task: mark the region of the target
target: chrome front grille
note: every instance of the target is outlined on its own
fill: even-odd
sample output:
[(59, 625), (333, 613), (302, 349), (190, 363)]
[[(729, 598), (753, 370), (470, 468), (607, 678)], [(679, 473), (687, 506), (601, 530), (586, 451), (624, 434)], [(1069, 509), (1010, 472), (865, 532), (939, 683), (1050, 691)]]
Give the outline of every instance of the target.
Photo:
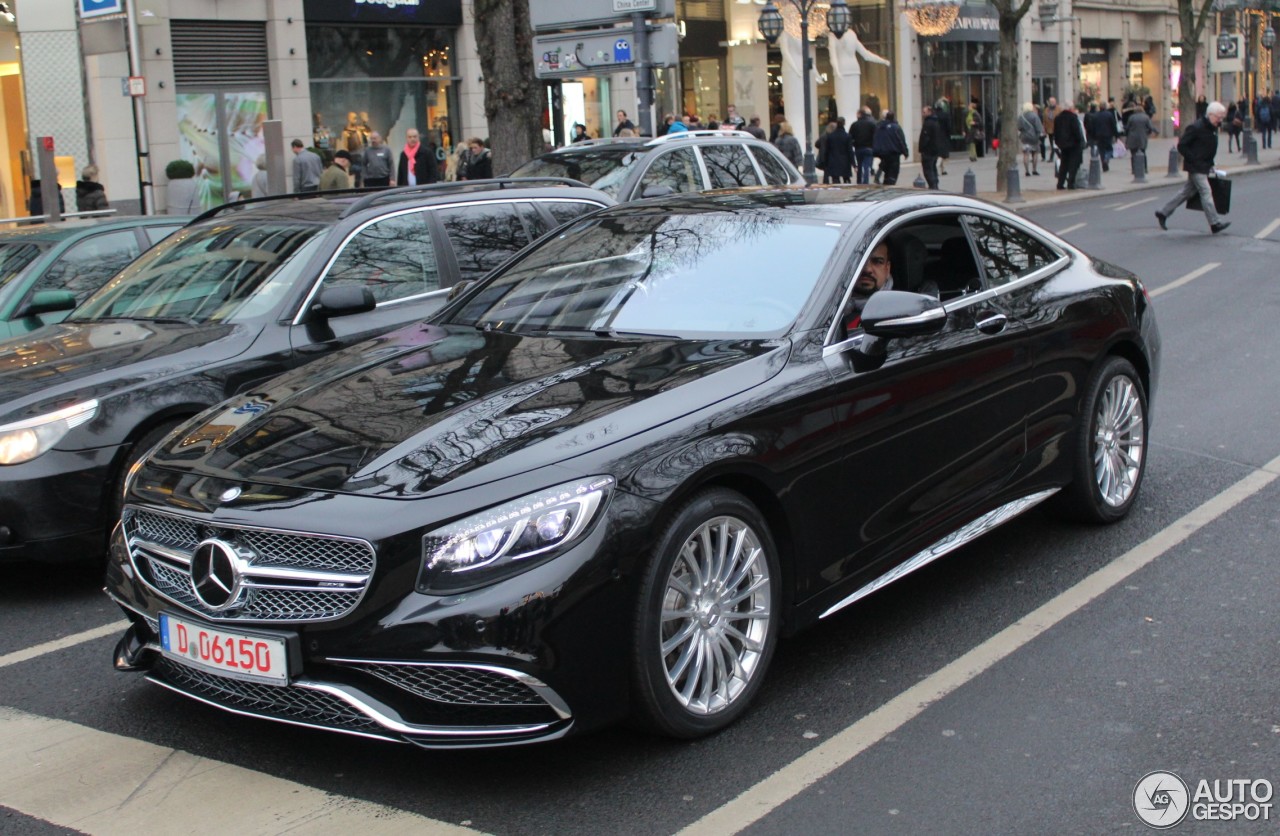
[[(127, 508), (123, 516), (124, 533), (133, 562), (143, 580), (164, 597), (215, 621), (315, 622), (339, 618), (352, 611), (364, 595), (376, 563), (372, 546), (364, 541), (202, 522), (148, 510)], [(239, 587), (233, 599), (214, 609), (197, 595), (191, 576), (191, 559), (199, 543), (212, 537), (233, 546), (238, 556)]]
[(347, 703), (325, 692), (295, 687), (274, 686), (242, 681), (202, 671), (160, 658), (151, 674), (180, 691), (206, 699), (220, 706), (278, 719), (350, 731), (386, 733), (376, 722)]
[(544, 706), (548, 704), (533, 689), (516, 678), (482, 668), (432, 665), (388, 664), (359, 663), (352, 666), (416, 694), (435, 701), (458, 705), (521, 706)]

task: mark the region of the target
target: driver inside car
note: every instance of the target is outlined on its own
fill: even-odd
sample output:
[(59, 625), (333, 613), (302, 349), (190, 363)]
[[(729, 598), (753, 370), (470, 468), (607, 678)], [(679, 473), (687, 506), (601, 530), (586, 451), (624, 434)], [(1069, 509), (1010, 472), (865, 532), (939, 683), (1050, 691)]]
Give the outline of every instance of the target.
[(844, 318), (846, 336), (861, 326), (861, 312), (871, 295), (877, 291), (893, 288), (892, 266), (887, 243), (881, 242), (872, 250), (870, 255), (863, 264), (862, 271), (855, 283)]

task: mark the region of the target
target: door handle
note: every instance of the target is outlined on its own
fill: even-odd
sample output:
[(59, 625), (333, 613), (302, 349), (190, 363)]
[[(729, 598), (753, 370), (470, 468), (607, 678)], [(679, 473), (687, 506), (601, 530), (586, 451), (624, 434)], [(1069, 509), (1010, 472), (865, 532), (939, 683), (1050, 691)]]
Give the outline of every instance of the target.
[(987, 334), (994, 334), (1002, 332), (1006, 326), (1008, 321), (1004, 314), (993, 314), (976, 322), (977, 329)]

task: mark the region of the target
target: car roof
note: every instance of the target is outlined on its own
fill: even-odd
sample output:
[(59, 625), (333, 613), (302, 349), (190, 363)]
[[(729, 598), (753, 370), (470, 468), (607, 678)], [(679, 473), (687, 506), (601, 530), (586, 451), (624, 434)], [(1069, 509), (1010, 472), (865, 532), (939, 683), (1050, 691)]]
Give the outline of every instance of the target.
[(223, 222), (230, 215), (237, 219), (274, 220), (332, 225), (339, 220), (365, 212), (375, 215), (389, 208), (412, 208), (484, 200), (509, 200), (515, 198), (575, 198), (612, 206), (616, 201), (603, 192), (567, 178), (497, 178), (490, 180), (446, 182), (377, 190), (366, 189), (283, 195), (235, 202), (218, 207), (197, 217), (194, 222), (215, 218)]
[(42, 223), (0, 230), (0, 242), (21, 241), (61, 242), (90, 234), (118, 229), (128, 229), (140, 226), (169, 225), (184, 225), (192, 219), (188, 216), (125, 216), (82, 219), (71, 219), (55, 223)]
[(727, 209), (794, 210), (810, 215), (849, 221), (862, 217), (877, 207), (890, 207), (901, 212), (916, 208), (962, 209), (991, 208), (992, 204), (976, 199), (933, 191), (869, 185), (802, 185), (766, 186), (716, 190), (700, 193), (682, 193), (633, 201), (610, 211), (643, 210), (659, 207), (671, 211), (714, 211)]
[(750, 144), (769, 145), (766, 141), (758, 139), (748, 132), (736, 130), (700, 130), (671, 133), (658, 137), (612, 137), (584, 140), (538, 155), (538, 159), (548, 159), (604, 150), (615, 150), (619, 152), (645, 153), (674, 145), (723, 143), (727, 139)]

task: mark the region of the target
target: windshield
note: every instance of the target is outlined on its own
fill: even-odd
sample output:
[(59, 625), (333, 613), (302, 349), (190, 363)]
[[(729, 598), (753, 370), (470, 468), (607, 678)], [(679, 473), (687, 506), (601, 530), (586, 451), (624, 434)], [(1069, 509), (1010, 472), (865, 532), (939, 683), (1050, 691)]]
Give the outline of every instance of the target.
[(684, 214), (667, 210), (610, 216), (584, 221), (549, 239), (504, 273), (499, 274), (454, 315), (453, 322), (480, 328), (529, 333), (575, 331), (609, 335), (641, 334), (701, 337), (779, 335), (792, 323), (820, 277), (840, 237), (839, 228), (773, 213), (725, 210)]
[(13, 242), (0, 244), (0, 288), (6, 285), (32, 263), (47, 245), (39, 245), (32, 243), (24, 243)]
[(577, 150), (571, 152), (548, 154), (530, 161), (512, 172), (514, 177), (567, 177), (587, 184), (617, 199), (619, 187), (629, 172), (641, 158), (636, 148), (611, 146)]
[(317, 224), (257, 222), (239, 220), (234, 223), (216, 222), (180, 232), (140, 257), (84, 303), (69, 319), (76, 321), (117, 318), (159, 320), (179, 320), (196, 324), (248, 319), (274, 307), (289, 286), (280, 269), (307, 241), (324, 229)]

